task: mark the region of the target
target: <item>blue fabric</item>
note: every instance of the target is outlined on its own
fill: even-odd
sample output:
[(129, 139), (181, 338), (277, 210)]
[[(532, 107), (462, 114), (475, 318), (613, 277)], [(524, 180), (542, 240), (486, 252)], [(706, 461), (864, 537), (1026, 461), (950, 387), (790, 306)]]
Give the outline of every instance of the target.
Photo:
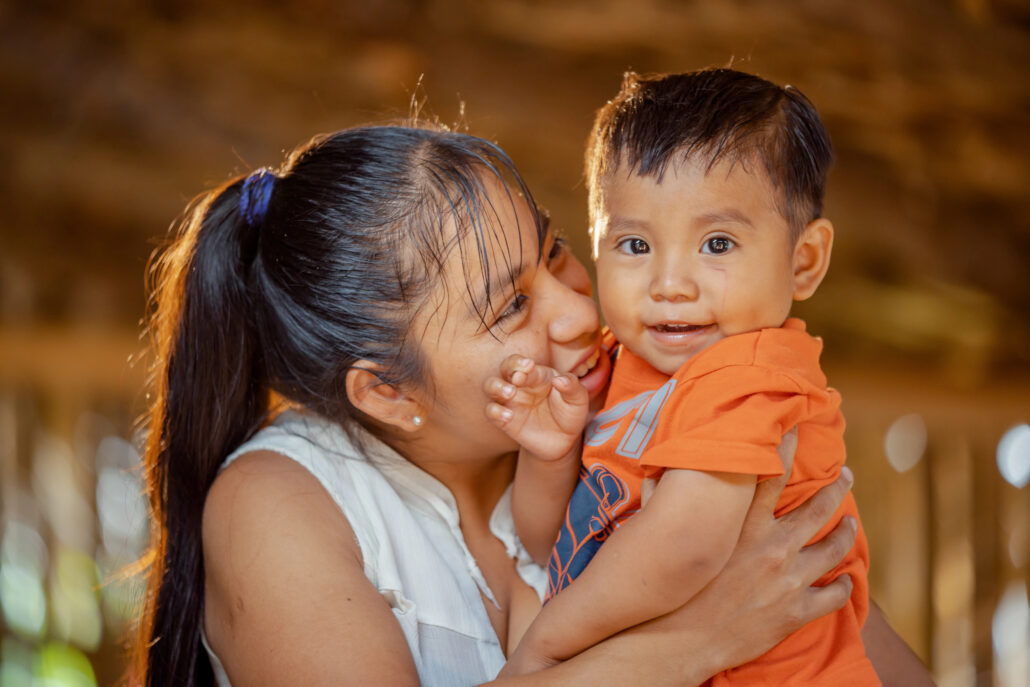
[(618, 527), (619, 514), (629, 498), (629, 490), (624, 481), (601, 464), (589, 467), (581, 466), (579, 480), (571, 497), (566, 517), (562, 525), (548, 565), (548, 599), (566, 587), (582, 572), (604, 542)]

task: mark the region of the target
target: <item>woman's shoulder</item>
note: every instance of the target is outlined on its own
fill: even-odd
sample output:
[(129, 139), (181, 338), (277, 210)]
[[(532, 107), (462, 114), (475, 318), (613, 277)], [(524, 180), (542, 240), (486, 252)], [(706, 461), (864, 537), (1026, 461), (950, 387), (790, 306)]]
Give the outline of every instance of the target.
[[(209, 646), (235, 681), (261, 684), (327, 681), (329, 674), (342, 675), (373, 655), (377, 665), (406, 652), (405, 640), (378, 592), (363, 573), (362, 553), (347, 519), (316, 477), (291, 458), (266, 449), (243, 453), (220, 473), (208, 494), (204, 511), (203, 540), (205, 571), (205, 633)], [(395, 682), (413, 682), (414, 666), (400, 658)], [(284, 651), (295, 659), (291, 662), (277, 659)], [(354, 651), (341, 650), (340, 645), (354, 644)], [(339, 637), (341, 642), (325, 642), (326, 637)]]
[[(217, 557), (252, 542), (257, 545), (282, 537), (326, 537), (337, 539), (360, 560), (360, 553), (346, 518), (318, 478), (296, 460), (274, 451), (258, 449), (242, 454), (224, 468), (216, 478), (206, 498), (203, 517), (203, 539), (206, 559), (208, 552)], [(316, 522), (316, 517), (320, 527), (296, 527), (305, 523)]]
[(271, 598), (271, 589), (291, 584), (296, 577), (289, 573), (336, 564), (353, 565), (361, 569), (361, 553), (346, 518), (313, 475), (288, 457), (271, 451), (259, 451), (245, 453), (218, 474), (208, 493), (203, 510), (202, 544), (205, 567), (207, 612), (210, 636), (218, 638), (218, 627), (232, 627), (244, 600)]
[(282, 501), (284, 496), (297, 489), (314, 492), (324, 491), (317, 477), (301, 463), (281, 452), (269, 449), (252, 449), (234, 456), (233, 461), (227, 461), (215, 479), (209, 491), (205, 508), (205, 516), (208, 509), (224, 506), (232, 507), (234, 501), (243, 499), (239, 506), (245, 506), (252, 501)]
[[(364, 450), (337, 424), (307, 413), (289, 412), (281, 415), (227, 457), (209, 492), (205, 503), (203, 529), (204, 547), (217, 556), (223, 555), (222, 544), (234, 538), (253, 539), (258, 546), (262, 540), (277, 554), (283, 548), (271, 543), (271, 536), (328, 537), (322, 544), (336, 546), (332, 540), (340, 540), (352, 557), (369, 564), (365, 572), (371, 581), (378, 582), (380, 566), (375, 563), (384, 538), (390, 534), (383, 523), (392, 522), (402, 505), (376, 462), (368, 459)], [(282, 528), (280, 522), (291, 521), (293, 528)], [(312, 527), (313, 518), (318, 518), (318, 527)]]
[(228, 455), (222, 465), (220, 474), (234, 475), (228, 482), (234, 483), (249, 475), (258, 490), (266, 477), (273, 489), (278, 478), (306, 482), (317, 481), (343, 514), (353, 517), (358, 515), (350, 511), (361, 501), (355, 496), (381, 480), (380, 470), (367, 459), (364, 451), (339, 424), (315, 415), (287, 410)]
[(244, 455), (262, 451), (270, 451), (281, 454), (302, 464), (310, 471), (320, 463), (341, 461), (351, 459), (365, 460), (362, 454), (353, 444), (350, 437), (340, 424), (312, 414), (291, 409), (281, 413), (226, 457), (222, 467), (227, 467)]
[[(221, 556), (234, 545), (239, 547), (252, 539), (258, 546), (277, 537), (324, 537), (341, 539), (346, 550), (361, 559), (361, 552), (355, 538), (345, 505), (354, 485), (347, 461), (363, 461), (359, 452), (354, 449), (340, 425), (302, 412), (288, 411), (282, 413), (227, 457), (208, 492), (204, 507), (202, 536), (206, 554)], [(276, 556), (283, 547), (269, 546), (268, 550)], [(319, 527), (311, 527), (310, 522), (319, 522)]]

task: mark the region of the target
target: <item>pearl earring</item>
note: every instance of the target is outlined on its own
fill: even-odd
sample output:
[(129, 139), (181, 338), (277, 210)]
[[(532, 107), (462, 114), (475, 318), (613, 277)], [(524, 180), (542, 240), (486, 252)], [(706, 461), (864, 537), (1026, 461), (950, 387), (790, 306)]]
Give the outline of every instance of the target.
[(423, 421), (423, 418), (419, 415), (415, 415), (412, 419), (413, 424), (417, 427), (421, 426)]

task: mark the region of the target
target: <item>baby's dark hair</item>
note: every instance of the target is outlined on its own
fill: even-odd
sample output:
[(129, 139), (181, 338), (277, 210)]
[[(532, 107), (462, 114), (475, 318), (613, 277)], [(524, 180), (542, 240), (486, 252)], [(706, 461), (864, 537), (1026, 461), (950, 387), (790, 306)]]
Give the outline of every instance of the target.
[(722, 159), (746, 165), (759, 160), (778, 195), (777, 206), (796, 237), (807, 223), (821, 215), (827, 174), (834, 158), (829, 137), (814, 105), (793, 86), (782, 87), (754, 75), (726, 68), (709, 68), (681, 74), (643, 76), (627, 71), (620, 92), (598, 111), (586, 150), (586, 171), (592, 227), (600, 212), (606, 177), (625, 164), (625, 171), (661, 179), (670, 163), (690, 159), (702, 161), (708, 171)]

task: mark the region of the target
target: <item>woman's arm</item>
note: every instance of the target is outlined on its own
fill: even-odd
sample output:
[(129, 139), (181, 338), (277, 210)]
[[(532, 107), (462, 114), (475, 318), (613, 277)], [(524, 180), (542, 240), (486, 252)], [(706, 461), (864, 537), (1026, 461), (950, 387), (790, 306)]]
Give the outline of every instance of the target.
[(829, 484), (798, 508), (777, 520), (772, 513), (787, 476), (766, 480), (758, 486), (743, 527), (740, 541), (727, 564), (711, 583), (681, 609), (627, 631), (597, 645), (570, 660), (541, 672), (495, 681), (499, 685), (557, 685), (593, 681), (604, 684), (624, 681), (634, 684), (673, 685), (698, 684), (721, 671), (757, 658), (804, 624), (843, 607), (852, 590), (851, 579), (844, 575), (823, 588), (810, 585), (841, 561), (854, 544), (857, 523), (846, 517), (827, 537), (809, 547), (804, 544), (831, 518), (851, 486), (852, 477), (846, 469), (834, 483)]
[(216, 479), (205, 504), (203, 535), (205, 571), (205, 624), (208, 641), (225, 667), (234, 687), (253, 685), (366, 684), (418, 685), (418, 678), (408, 645), (392, 611), (364, 574), (360, 550), (347, 520), (316, 478), (293, 460), (272, 452), (258, 451), (239, 458)]
[(869, 612), (862, 633), (862, 637), (868, 656), (885, 687), (932, 687), (934, 682), (927, 668), (900, 636), (892, 629), (880, 608), (871, 602)]

